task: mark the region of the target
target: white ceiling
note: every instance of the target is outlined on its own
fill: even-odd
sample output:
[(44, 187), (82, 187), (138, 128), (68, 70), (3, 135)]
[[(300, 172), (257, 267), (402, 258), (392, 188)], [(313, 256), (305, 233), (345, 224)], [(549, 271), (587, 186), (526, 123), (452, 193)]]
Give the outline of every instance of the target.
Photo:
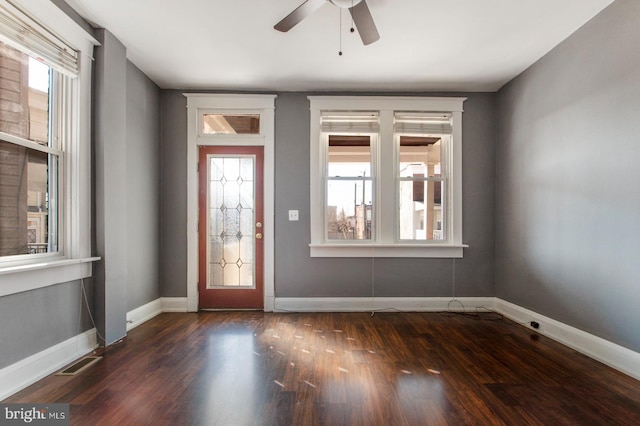
[(363, 46), (358, 35), (349, 33), (351, 18), (345, 9), (342, 14), (342, 56), (337, 55), (340, 48), (340, 9), (328, 3), (287, 33), (275, 31), (272, 27), (304, 0), (66, 0), (70, 5), (89, 21), (110, 31), (127, 47), (127, 57), (162, 88), (292, 91), (328, 90), (423, 91), (495, 91), (549, 51), (614, 0), (366, 0), (381, 37), (375, 44)]

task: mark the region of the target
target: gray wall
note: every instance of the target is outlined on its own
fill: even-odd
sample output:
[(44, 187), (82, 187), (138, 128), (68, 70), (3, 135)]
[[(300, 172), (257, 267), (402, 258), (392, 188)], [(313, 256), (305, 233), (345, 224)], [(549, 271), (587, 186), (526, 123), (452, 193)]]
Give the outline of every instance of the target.
[(640, 282), (640, 168), (637, 163), (640, 158), (640, 3), (636, 0), (618, 0), (524, 73), (499, 91), (499, 134), (496, 183), (497, 191), (496, 220), (497, 296), (636, 351), (640, 351), (640, 315), (638, 286)]
[(127, 312), (160, 297), (159, 268), (160, 236), (159, 168), (160, 164), (160, 89), (130, 61), (126, 64), (126, 168), (127, 254), (128, 283), (127, 288)]
[(126, 335), (127, 288), (128, 270), (127, 247), (127, 150), (126, 127), (126, 89), (127, 73), (126, 48), (107, 30), (101, 29), (96, 32), (101, 45), (95, 49), (95, 76), (93, 89), (94, 103), (93, 139), (94, 145), (95, 218), (93, 222), (95, 230), (96, 255), (102, 259), (95, 263), (94, 272), (96, 297), (95, 301), (97, 329), (107, 345)]
[(94, 97), (94, 120), (95, 228), (96, 254), (102, 258), (95, 268), (97, 326), (108, 345), (126, 335), (126, 313), (160, 297), (159, 267), (160, 253), (160, 89), (146, 76), (126, 59), (126, 48), (107, 30), (101, 29), (96, 31), (102, 45), (96, 49)]
[[(109, 342), (125, 335), (125, 313), (160, 297), (159, 266), (160, 227), (159, 200), (160, 132), (160, 89), (126, 59), (124, 48), (108, 33), (103, 43), (109, 52), (96, 52), (97, 81), (95, 95), (96, 110), (102, 110), (103, 119), (95, 127), (100, 148), (95, 150), (95, 177), (101, 188), (96, 194), (96, 216), (100, 218), (96, 223), (96, 245), (100, 244), (103, 260), (97, 264), (96, 278), (83, 280), (88, 301), (82, 299), (81, 281), (59, 284), (36, 290), (0, 297), (0, 369), (46, 349), (93, 328), (87, 306), (93, 311), (101, 334), (105, 333), (104, 326), (114, 322), (116, 331), (107, 336)], [(101, 74), (108, 72), (110, 81), (106, 82)], [(123, 150), (119, 152), (105, 153), (105, 149)], [(109, 116), (110, 127), (105, 124), (105, 115)], [(94, 279), (98, 289), (94, 297)], [(109, 265), (112, 269), (105, 271), (103, 265)]]
[[(40, 352), (92, 328), (86, 304), (82, 297), (80, 281), (64, 283), (39, 289), (0, 297), (0, 369)], [(88, 304), (93, 310), (93, 287), (91, 279), (85, 279), (84, 284), (87, 295)]]
[(186, 189), (187, 165), (187, 101), (180, 91), (165, 90), (161, 91), (161, 142), (160, 155), (161, 167), (160, 190), (161, 195), (160, 204), (160, 244), (161, 248), (160, 259), (160, 277), (161, 293), (163, 297), (186, 297), (187, 251), (186, 225), (187, 221), (187, 193)]
[[(362, 297), (371, 295), (393, 297), (449, 296), (453, 294), (454, 261), (450, 259), (343, 259), (309, 258), (309, 105), (306, 93), (279, 93), (276, 101), (275, 146), (275, 198), (276, 202), (275, 289), (277, 297)], [(470, 97), (464, 104), (463, 125), (464, 142), (463, 153), (463, 217), (464, 239), (471, 247), (465, 250), (464, 258), (455, 261), (455, 296), (492, 296), (494, 291), (494, 186), (496, 123), (495, 94), (455, 94), (448, 95)], [(162, 245), (162, 296), (186, 297), (186, 136), (186, 98), (178, 91), (162, 91), (162, 217), (161, 221)], [(300, 210), (300, 222), (288, 222), (288, 209)]]
[[(451, 296), (453, 292), (454, 261), (450, 259), (404, 259), (382, 258), (372, 259), (310, 258), (308, 245), (310, 241), (309, 200), (309, 102), (305, 93), (280, 93), (276, 101), (275, 153), (276, 171), (276, 201), (275, 288), (277, 297), (364, 297), (373, 295), (383, 297), (424, 297)], [(492, 296), (494, 281), (494, 159), (496, 134), (495, 125), (495, 94), (465, 94), (455, 93), (450, 96), (468, 96), (464, 104), (463, 125), (463, 240), (471, 247), (465, 250), (463, 259), (455, 259), (455, 296)], [(300, 210), (300, 222), (288, 222), (288, 209)], [(427, 92), (410, 95), (431, 96)]]

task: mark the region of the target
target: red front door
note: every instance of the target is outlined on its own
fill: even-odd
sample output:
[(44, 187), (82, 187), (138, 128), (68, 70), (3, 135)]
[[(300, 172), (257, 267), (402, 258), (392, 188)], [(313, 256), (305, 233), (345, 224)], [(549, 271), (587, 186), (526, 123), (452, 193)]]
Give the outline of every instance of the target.
[(263, 289), (263, 166), (263, 146), (201, 146), (199, 153), (199, 309), (263, 309), (264, 304)]

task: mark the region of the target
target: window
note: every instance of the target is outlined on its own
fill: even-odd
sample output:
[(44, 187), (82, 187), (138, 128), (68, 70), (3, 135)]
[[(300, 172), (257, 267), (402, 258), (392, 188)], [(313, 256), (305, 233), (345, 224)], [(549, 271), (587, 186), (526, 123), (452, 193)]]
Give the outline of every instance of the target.
[(374, 238), (372, 234), (373, 204), (373, 177), (372, 157), (376, 143), (379, 118), (377, 112), (322, 112), (321, 125), (323, 133), (323, 143), (326, 147), (326, 191), (325, 218), (326, 240), (370, 241)]
[(461, 150), (462, 146), (461, 123), (463, 98), (375, 97), (333, 97), (311, 96), (310, 162), (311, 178), (311, 257), (462, 257), (462, 244)]
[(260, 114), (226, 114), (206, 113), (202, 115), (202, 134), (260, 134)]
[(51, 105), (54, 92), (51, 88), (53, 81), (58, 78), (56, 71), (19, 50), (0, 42), (0, 67), (4, 71), (0, 77), (0, 226), (0, 257), (58, 252), (58, 181), (61, 152), (58, 139), (51, 136), (57, 133), (57, 121)]
[(399, 239), (414, 241), (447, 241), (447, 219), (447, 182), (450, 181), (448, 155), (451, 144), (451, 114), (435, 113), (414, 113), (396, 112), (394, 116), (394, 137), (398, 156), (397, 172), (398, 188), (398, 218), (397, 222)]
[[(51, 2), (39, 0), (9, 2), (0, 0), (0, 296), (90, 276), (91, 268), (90, 219), (90, 109), (91, 53), (96, 41)], [(35, 10), (41, 21), (32, 18)], [(71, 39), (77, 48), (66, 42)]]

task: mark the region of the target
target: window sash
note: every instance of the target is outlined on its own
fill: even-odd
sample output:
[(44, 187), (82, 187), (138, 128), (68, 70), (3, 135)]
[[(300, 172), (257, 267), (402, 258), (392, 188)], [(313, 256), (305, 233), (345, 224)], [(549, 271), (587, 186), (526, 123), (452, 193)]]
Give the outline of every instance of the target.
[[(46, 213), (46, 223), (41, 223), (40, 226), (46, 226), (46, 252), (37, 251), (33, 252), (31, 250), (27, 253), (7, 254), (0, 257), (0, 263), (8, 261), (19, 261), (25, 259), (31, 259), (58, 255), (60, 244), (59, 202), (60, 184), (60, 172), (62, 168), (62, 160), (60, 156), (56, 154), (49, 153), (47, 149), (38, 149), (47, 147), (28, 141), (32, 146), (24, 146), (29, 144), (14, 143), (10, 140), (6, 140), (0, 134), (0, 141), (12, 146), (17, 146), (25, 149), (25, 155), (29, 155), (30, 150), (46, 154), (47, 159), (46, 164), (46, 190), (43, 194), (46, 199), (38, 199), (38, 206), (46, 205), (46, 209), (38, 211), (41, 213)], [(29, 211), (29, 200), (33, 193), (29, 193), (34, 189), (29, 182), (26, 189), (26, 198), (22, 201), (26, 204), (20, 204), (21, 198), (19, 193), (15, 193), (18, 208), (25, 208), (24, 212), (26, 220), (25, 226), (31, 220), (37, 220), (33, 217), (29, 218), (32, 211)], [(31, 164), (37, 164), (29, 161), (22, 167), (27, 167), (27, 174)], [(24, 241), (25, 247), (29, 246), (30, 242)], [(29, 228), (24, 229), (26, 238)], [(31, 177), (27, 178), (28, 182)], [(36, 240), (40, 239), (36, 236)]]
[[(325, 226), (324, 237), (326, 241), (339, 244), (344, 243), (350, 244), (369, 243), (375, 240), (375, 231), (376, 227), (375, 212), (375, 204), (373, 200), (373, 195), (375, 192), (373, 177), (326, 177), (325, 194), (328, 194), (325, 198)], [(329, 219), (330, 215), (328, 199), (329, 189), (330, 182), (351, 182), (355, 185), (362, 183), (362, 187), (357, 195), (354, 194), (354, 199), (364, 191), (370, 192), (372, 196), (371, 204), (366, 204), (366, 199), (362, 199), (360, 204), (354, 203), (354, 212), (353, 216), (355, 228), (353, 226), (354, 233), (358, 229), (358, 213), (357, 208), (359, 207), (363, 209), (362, 213), (364, 222), (364, 235), (368, 235), (368, 238), (356, 238), (350, 239), (330, 238), (330, 231), (332, 227)], [(370, 217), (371, 226), (367, 227), (367, 216)], [(336, 220), (341, 212), (336, 211)], [(370, 187), (369, 191), (366, 188), (368, 183)], [(365, 232), (367, 228), (369, 232)]]
[[(64, 211), (65, 207), (64, 199), (65, 189), (67, 185), (65, 162), (65, 147), (74, 135), (74, 94), (76, 90), (77, 78), (67, 69), (61, 73), (61, 67), (57, 66), (50, 61), (44, 60), (51, 68), (51, 72), (48, 103), (49, 118), (48, 145), (43, 145), (31, 140), (4, 132), (0, 132), (0, 141), (48, 154), (47, 169), (47, 195), (48, 199), (47, 218), (47, 252), (43, 253), (14, 254), (0, 257), (0, 266), (17, 262), (38, 260), (43, 258), (58, 257), (63, 254), (65, 238), (65, 232), (64, 220), (66, 216)], [(6, 8), (0, 3), (0, 39), (5, 42), (9, 39), (9, 45), (27, 55), (33, 58), (37, 53), (30, 44), (24, 45), (6, 36), (6, 29), (3, 25), (7, 19)], [(31, 21), (33, 26), (22, 41), (28, 42), (30, 34), (36, 34), (34, 28), (43, 28)], [(47, 39), (47, 35), (39, 34), (43, 41)], [(40, 57), (35, 59), (44, 59)]]
[[(396, 205), (397, 218), (396, 223), (397, 240), (402, 243), (413, 242), (419, 244), (440, 244), (447, 241), (449, 236), (448, 226), (449, 222), (447, 213), (449, 208), (447, 185), (447, 179), (442, 177), (401, 177), (397, 179), (396, 188), (397, 192)], [(430, 238), (432, 239), (402, 238), (401, 228), (402, 226), (400, 214), (401, 206), (401, 196), (400, 189), (401, 182), (435, 182), (441, 184), (440, 194), (441, 224), (442, 238), (438, 239)], [(427, 195), (425, 192), (425, 199), (424, 204), (427, 204), (426, 199)]]
[[(358, 135), (367, 136), (369, 139), (368, 145), (369, 149), (369, 166), (370, 176), (335, 176), (329, 175), (329, 164), (330, 136), (335, 135), (354, 135), (355, 133), (347, 133), (344, 129), (350, 125), (346, 124), (344, 128), (338, 132), (323, 132), (321, 136), (324, 154), (323, 173), (324, 185), (323, 190), (324, 194), (323, 199), (323, 241), (338, 244), (357, 244), (370, 243), (375, 240), (376, 234), (376, 186), (376, 182), (377, 146), (378, 134), (369, 132), (357, 132)], [(329, 182), (362, 182), (364, 188), (365, 182), (370, 183), (371, 207), (370, 211), (371, 221), (371, 231), (368, 238), (362, 239), (337, 239), (329, 238), (329, 231), (330, 227), (329, 218)], [(341, 116), (342, 117), (353, 117), (352, 112)], [(362, 113), (362, 116), (370, 116), (372, 113)], [(362, 199), (361, 204), (366, 206), (366, 200)], [(333, 118), (340, 114), (332, 113)], [(356, 209), (354, 206), (354, 218), (356, 215)], [(377, 123), (378, 118), (376, 114), (375, 122)]]

